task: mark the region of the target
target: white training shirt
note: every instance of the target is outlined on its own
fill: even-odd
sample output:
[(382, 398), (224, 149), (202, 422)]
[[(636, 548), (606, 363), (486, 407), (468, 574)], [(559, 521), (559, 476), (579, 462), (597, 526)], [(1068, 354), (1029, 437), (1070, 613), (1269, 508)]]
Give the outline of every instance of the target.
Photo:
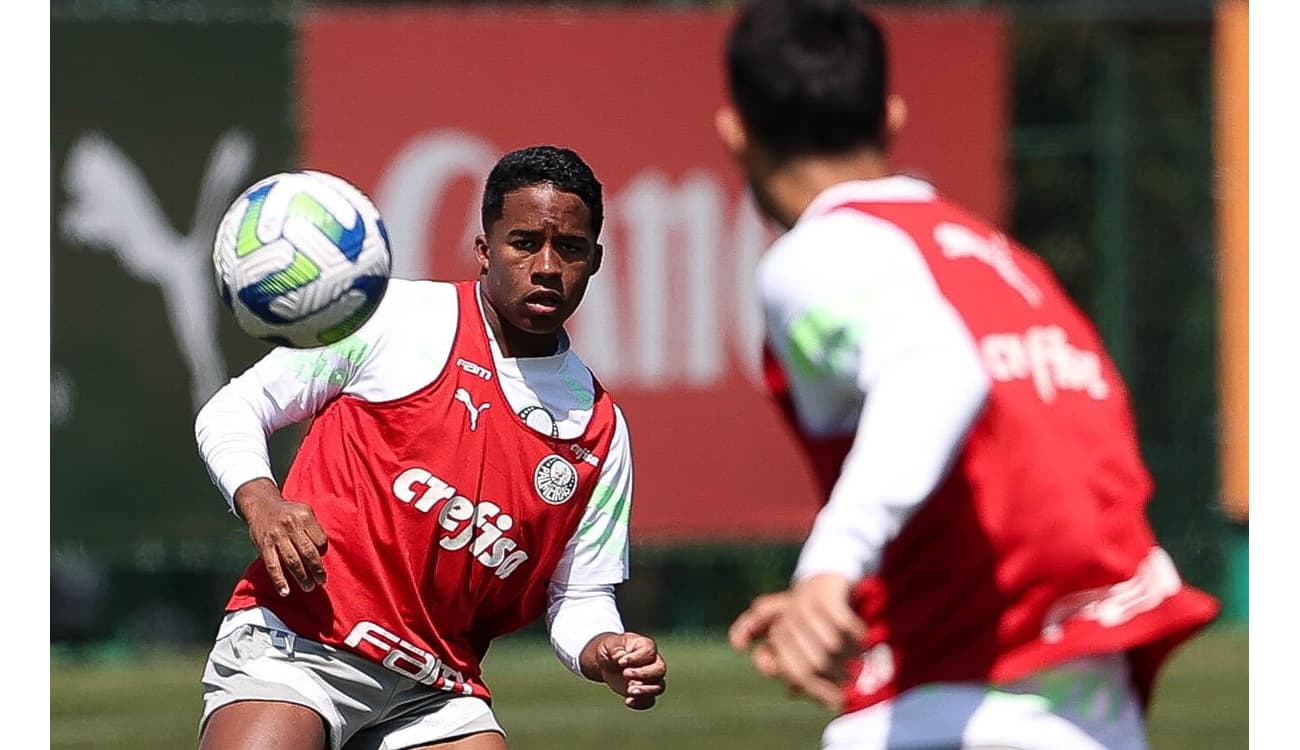
[(760, 262), (758, 277), (769, 342), (787, 373), (796, 417), (805, 431), (817, 436), (854, 435), (853, 444), (826, 505), (819, 511), (796, 567), (795, 580), (821, 573), (835, 573), (854, 581), (878, 570), (883, 549), (944, 478), (988, 396), (990, 384), (969, 329), (940, 291), (920, 251), (908, 234), (893, 224), (855, 211), (826, 209), (850, 201), (933, 201), (934, 188), (914, 178), (894, 176), (874, 180), (840, 183), (815, 198), (792, 228), (776, 241)]
[[(272, 477), (266, 437), (278, 429), (309, 419), (333, 399), (343, 394), (374, 402), (404, 398), (434, 381), (447, 364), (457, 328), (458, 302), (452, 283), (392, 279), (384, 298), (374, 315), (354, 334), (333, 347), (310, 349), (276, 348), (217, 392), (198, 414), (195, 427), (199, 451), (210, 474), (232, 508), (235, 489), (252, 479)], [(628, 536), (633, 477), (629, 432), (622, 412), (615, 406), (615, 431), (590, 502), (548, 585), (547, 621), (555, 653), (566, 666), (580, 675), (577, 658), (591, 638), (605, 632), (624, 632), (612, 587), (629, 577)], [(504, 358), (489, 326), (485, 325), (498, 376), (511, 410), (526, 414), (534, 428), (567, 440), (583, 433), (592, 417), (595, 387), (590, 373), (562, 335), (560, 351), (548, 357)]]

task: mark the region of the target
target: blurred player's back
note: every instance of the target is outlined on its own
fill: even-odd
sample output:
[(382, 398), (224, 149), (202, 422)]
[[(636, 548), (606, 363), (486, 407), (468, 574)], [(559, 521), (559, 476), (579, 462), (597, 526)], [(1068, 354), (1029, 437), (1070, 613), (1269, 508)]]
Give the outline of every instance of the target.
[[(819, 220), (838, 212), (836, 220), (860, 222), (864, 237), (902, 238), (922, 258), (940, 293), (958, 314), (979, 351), (992, 384), (989, 395), (949, 475), (884, 550), (880, 572), (857, 586), (858, 612), (868, 625), (867, 650), (884, 645), (890, 658), (867, 659), (846, 700), (848, 711), (872, 704), (896, 692), (931, 681), (1019, 679), (1043, 667), (1085, 655), (1148, 646), (1135, 660), (1134, 680), (1141, 695), (1148, 693), (1158, 659), (1213, 617), (1217, 607), (1209, 597), (1181, 585), (1176, 569), (1154, 538), (1143, 513), (1153, 485), (1140, 456), (1126, 389), (1093, 327), (1038, 258), (961, 209), (923, 190), (894, 200), (874, 184), (845, 182), (820, 196), (764, 264), (782, 265), (781, 253), (795, 252)], [(825, 433), (805, 442), (828, 487), (837, 479), (853, 437)], [(781, 294), (770, 286), (801, 280), (765, 272), (766, 294)], [(879, 253), (883, 248), (864, 245), (839, 252)], [(786, 387), (799, 388), (802, 378), (785, 377)], [(799, 397), (806, 404), (819, 398), (815, 392)]]
[[(826, 500), (803, 547), (789, 591), (758, 599), (732, 626), (733, 646), (753, 649), (756, 667), (843, 714), (822, 735), (825, 750), (878, 750), (889, 747), (1146, 748), (1141, 716), (1157, 668), (1168, 652), (1215, 616), (1215, 600), (1185, 585), (1144, 518), (1152, 483), (1141, 459), (1126, 390), (1093, 327), (1040, 261), (915, 178), (892, 174), (886, 153), (907, 120), (903, 99), (887, 90), (888, 62), (883, 33), (856, 0), (749, 0), (727, 40), (731, 101), (714, 118), (720, 138), (736, 159), (765, 213), (788, 229), (763, 259), (758, 273), (769, 347), (765, 372), (819, 472)], [(1097, 711), (1096, 686), (1105, 689), (1107, 711)], [(946, 123), (959, 138), (960, 122)]]

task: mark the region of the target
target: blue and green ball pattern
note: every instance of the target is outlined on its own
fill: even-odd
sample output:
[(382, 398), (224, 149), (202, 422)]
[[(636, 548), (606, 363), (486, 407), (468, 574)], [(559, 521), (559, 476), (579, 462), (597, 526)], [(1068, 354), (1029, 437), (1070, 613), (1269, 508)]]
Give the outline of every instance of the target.
[[(286, 316), (272, 309), (272, 302), (291, 292), (303, 289), (322, 277), (321, 267), (298, 248), (288, 265), (238, 289), (233, 295), (224, 282), (219, 284), (221, 296), (227, 306), (233, 309), (235, 296), (246, 309), (270, 328), (301, 328), (309, 319), (321, 315), (321, 310), (308, 311), (296, 316)], [(354, 331), (370, 317), (387, 288), (389, 262), (385, 262), (382, 274), (359, 272), (330, 304), (338, 303), (342, 298), (360, 296), (363, 302), (345, 318), (304, 336), (304, 331), (285, 331), (285, 335), (248, 331), (274, 344), (298, 347), (326, 345), (342, 339)], [(366, 246), (367, 232), (366, 223), (359, 212), (350, 229), (309, 192), (299, 192), (290, 199), (285, 217), (304, 220), (317, 229), (351, 264), (357, 264)], [(271, 179), (245, 195), (247, 206), (237, 229), (234, 252), (236, 263), (266, 245), (257, 232), (267, 197), (281, 183)], [(375, 221), (385, 256), (390, 252), (387, 232), (381, 219)], [(333, 189), (328, 184), (320, 184), (321, 189)]]

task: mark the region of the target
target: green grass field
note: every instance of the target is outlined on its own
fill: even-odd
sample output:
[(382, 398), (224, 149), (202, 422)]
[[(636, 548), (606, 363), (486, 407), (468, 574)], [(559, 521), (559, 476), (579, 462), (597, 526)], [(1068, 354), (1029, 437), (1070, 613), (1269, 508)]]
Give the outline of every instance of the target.
[[(720, 639), (666, 638), (661, 646), (670, 663), (669, 694), (649, 713), (630, 712), (605, 688), (574, 678), (556, 662), (547, 645), (533, 638), (506, 639), (495, 645), (484, 668), (495, 693), (499, 718), (510, 733), (512, 750), (549, 750), (554, 748), (639, 750), (653, 748), (725, 750), (768, 750), (814, 747), (827, 716), (814, 706), (787, 698), (782, 688), (755, 675), (744, 658), (729, 651)], [(51, 747), (56, 750), (193, 748), (200, 699), (198, 680), (204, 653), (161, 655), (78, 666), (62, 655), (51, 659)], [(1233, 750), (1247, 747), (1248, 688), (1246, 631), (1223, 629), (1209, 633), (1181, 650), (1164, 673), (1150, 723), (1153, 750)]]

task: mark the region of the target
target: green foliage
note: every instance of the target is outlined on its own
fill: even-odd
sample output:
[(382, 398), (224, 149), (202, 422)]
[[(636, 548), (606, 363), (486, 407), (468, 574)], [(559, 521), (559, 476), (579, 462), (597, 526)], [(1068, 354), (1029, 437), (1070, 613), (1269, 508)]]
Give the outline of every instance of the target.
[(1157, 535), (1192, 583), (1217, 591), (1221, 580), (1224, 528), (1218, 509), (1214, 192), (1211, 140), (1211, 34), (1207, 19), (1170, 23), (1048, 19), (1018, 21), (1014, 28), (1013, 139), (1011, 149), (1014, 188), (1012, 230), (1016, 237), (1046, 258), (1072, 296), (1093, 317), (1129, 384), (1144, 454), (1157, 486), (1150, 513)]

